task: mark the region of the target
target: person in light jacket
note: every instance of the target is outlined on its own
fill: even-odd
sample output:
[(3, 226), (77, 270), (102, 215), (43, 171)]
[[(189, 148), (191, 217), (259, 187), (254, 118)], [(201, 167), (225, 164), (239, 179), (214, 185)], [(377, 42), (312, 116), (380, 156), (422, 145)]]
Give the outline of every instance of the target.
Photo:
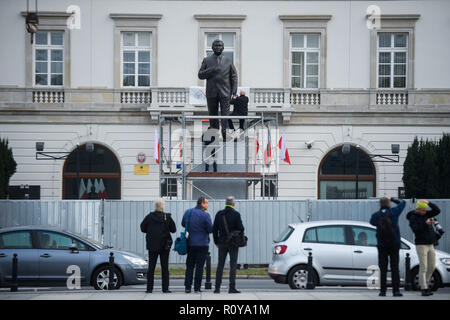
[(165, 205), (165, 200), (159, 197), (154, 204), (154, 211), (150, 213), (145, 217), (140, 226), (141, 231), (146, 234), (146, 248), (147, 246), (149, 260), (147, 278), (147, 293), (152, 293), (154, 282), (154, 272), (158, 257), (160, 258), (162, 277), (162, 291), (165, 293), (170, 293), (169, 286), (169, 272), (168, 263), (170, 250), (173, 242), (170, 233), (176, 233), (176, 226), (170, 213), (164, 213)]

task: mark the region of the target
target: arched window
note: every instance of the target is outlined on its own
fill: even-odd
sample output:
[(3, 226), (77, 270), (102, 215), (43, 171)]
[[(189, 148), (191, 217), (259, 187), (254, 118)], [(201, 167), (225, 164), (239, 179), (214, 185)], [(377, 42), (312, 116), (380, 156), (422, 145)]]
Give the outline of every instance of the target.
[[(93, 144), (93, 150), (89, 150), (85, 144), (78, 147), (68, 156), (64, 164), (63, 173), (63, 199), (120, 199), (121, 196), (120, 189), (121, 172), (120, 165), (115, 155), (107, 148), (98, 144)], [(77, 172), (79, 172), (79, 187), (78, 189)]]
[(359, 148), (351, 146), (349, 154), (343, 154), (341, 145), (328, 153), (321, 161), (319, 169), (318, 186), (318, 199), (356, 199), (356, 180), (357, 158), (359, 163), (358, 176), (358, 199), (364, 199), (376, 196), (376, 174), (374, 165), (369, 156)]

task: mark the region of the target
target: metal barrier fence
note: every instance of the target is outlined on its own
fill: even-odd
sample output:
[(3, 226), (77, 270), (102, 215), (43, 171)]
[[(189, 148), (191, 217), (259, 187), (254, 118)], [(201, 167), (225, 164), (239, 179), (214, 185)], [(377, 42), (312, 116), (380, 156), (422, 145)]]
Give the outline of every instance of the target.
[[(139, 226), (145, 215), (153, 210), (153, 201), (93, 200), (61, 200), (49, 201), (29, 200), (25, 201), (13, 200), (1, 200), (0, 205), (0, 227), (23, 225), (40, 225), (53, 226), (81, 234), (114, 247), (134, 252), (143, 256), (147, 256), (145, 245), (145, 236), (140, 230)], [(242, 264), (268, 264), (272, 258), (271, 245), (288, 224), (303, 221), (334, 220), (349, 220), (368, 221), (371, 214), (378, 209), (378, 200), (300, 200), (296, 201), (272, 200), (258, 201), (236, 200), (236, 208), (241, 214), (246, 233), (249, 239), (247, 247), (240, 249), (238, 262)], [(195, 205), (194, 201), (175, 200), (166, 202), (166, 211), (171, 213), (177, 227), (177, 232), (173, 239), (182, 231), (181, 220), (184, 212)], [(407, 205), (400, 219), (401, 236), (411, 241), (413, 236), (405, 216), (407, 212), (414, 209), (414, 205), (411, 200), (407, 200)], [(432, 200), (440, 207), (442, 212), (437, 218), (446, 231), (450, 225), (450, 221), (447, 216), (450, 212), (450, 200)], [(213, 221), (216, 212), (224, 208), (224, 201), (210, 201), (208, 210)], [(450, 237), (446, 232), (440, 241), (438, 249), (445, 251), (450, 251)], [(185, 263), (185, 257), (172, 252), (170, 256), (170, 263)], [(211, 235), (210, 251), (213, 263), (217, 261), (218, 252), (213, 244)]]

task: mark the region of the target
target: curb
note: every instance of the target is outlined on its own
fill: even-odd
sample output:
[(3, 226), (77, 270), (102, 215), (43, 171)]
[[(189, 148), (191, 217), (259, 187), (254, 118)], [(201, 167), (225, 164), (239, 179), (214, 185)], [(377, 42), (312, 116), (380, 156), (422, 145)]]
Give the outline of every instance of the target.
[[(268, 276), (263, 275), (238, 275), (237, 274), (236, 279), (272, 279), (267, 275)], [(183, 275), (172, 275), (171, 274), (170, 279), (183, 279), (186, 277)], [(153, 278), (161, 281), (162, 277), (158, 275)], [(229, 276), (228, 273), (227, 275), (223, 275), (223, 278), (225, 278)], [(211, 279), (215, 279), (215, 276), (211, 276)], [(204, 277), (205, 279), (205, 276)]]

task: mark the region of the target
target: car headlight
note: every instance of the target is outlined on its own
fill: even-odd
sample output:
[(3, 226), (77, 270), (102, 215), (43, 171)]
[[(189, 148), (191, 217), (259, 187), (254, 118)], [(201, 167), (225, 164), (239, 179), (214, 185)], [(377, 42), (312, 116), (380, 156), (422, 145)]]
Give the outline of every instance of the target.
[(450, 258), (441, 258), (440, 260), (443, 264), (448, 265), (450, 265)]
[(138, 266), (145, 266), (147, 265), (147, 261), (144, 260), (144, 259), (131, 256), (125, 255), (122, 256), (125, 258), (131, 263)]

